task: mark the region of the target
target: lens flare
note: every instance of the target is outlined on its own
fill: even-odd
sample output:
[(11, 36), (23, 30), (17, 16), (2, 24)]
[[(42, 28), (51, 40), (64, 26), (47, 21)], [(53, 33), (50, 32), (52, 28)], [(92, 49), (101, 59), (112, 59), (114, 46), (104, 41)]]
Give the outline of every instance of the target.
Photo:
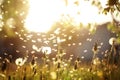
[(54, 23), (58, 20), (59, 20), (60, 15), (62, 12), (64, 8), (62, 7), (63, 5), (61, 1), (62, 0), (30, 0), (30, 4), (29, 13), (26, 20), (25, 24), (25, 28), (26, 26), (28, 30), (33, 31), (40, 32), (44, 32), (50, 29), (50, 28), (53, 24)]

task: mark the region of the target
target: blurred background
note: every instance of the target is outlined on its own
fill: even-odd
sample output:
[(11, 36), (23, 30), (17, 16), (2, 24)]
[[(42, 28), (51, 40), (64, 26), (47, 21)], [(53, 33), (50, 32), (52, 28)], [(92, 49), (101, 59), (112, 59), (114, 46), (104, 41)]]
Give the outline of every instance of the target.
[(70, 55), (74, 55), (74, 60), (76, 57), (80, 57), (83, 61), (88, 61), (92, 59), (93, 53), (92, 49), (94, 45), (95, 42), (98, 43), (98, 57), (102, 58), (102, 56), (106, 50), (110, 50), (111, 46), (109, 43), (109, 39), (113, 37), (116, 38), (118, 43), (120, 42), (120, 35), (119, 14), (119, 0), (97, 0), (99, 1), (93, 0), (54, 0), (4, 0), (0, 0), (0, 56), (1, 62), (4, 58), (8, 58), (11, 54), (13, 58), (13, 62), (16, 58), (21, 57), (23, 57), (27, 55), (29, 55), (30, 60), (31, 59), (31, 55), (34, 54), (38, 57), (38, 61), (41, 61), (39, 60), (43, 55), (42, 49), (47, 46), (51, 48), (51, 51), (50, 58), (52, 58), (57, 54), (58, 50), (58, 49), (66, 54), (64, 57), (67, 59)]

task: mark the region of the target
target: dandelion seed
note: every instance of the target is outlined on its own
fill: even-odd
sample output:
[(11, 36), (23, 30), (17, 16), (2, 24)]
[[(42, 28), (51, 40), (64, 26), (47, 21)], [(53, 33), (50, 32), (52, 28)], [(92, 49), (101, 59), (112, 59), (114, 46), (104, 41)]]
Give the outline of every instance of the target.
[(32, 34), (31, 34), (26, 37), (30, 39), (34, 36)]
[(52, 58), (53, 61), (55, 61), (55, 58)]
[(24, 48), (26, 48), (26, 46), (21, 46)]
[(9, 44), (12, 46), (15, 44), (11, 43)]
[(43, 41), (46, 41), (47, 39), (48, 38), (43, 38)]
[(57, 50), (58, 49), (53, 49), (51, 50), (56, 52)]
[(17, 35), (20, 33), (16, 32), (14, 33)]
[(27, 40), (22, 41), (25, 42), (27, 42)]
[(71, 46), (71, 44), (68, 44), (68, 46)]
[(61, 42), (65, 42), (67, 40), (65, 39), (61, 39)]
[(69, 60), (70, 61), (74, 58), (70, 57)]
[(71, 40), (72, 38), (72, 36), (70, 36), (69, 35), (68, 40)]
[(84, 59), (86, 57), (82, 56), (81, 59)]
[(102, 42), (100, 43), (101, 47), (104, 43)]
[(6, 53), (4, 53), (4, 55), (9, 55)]
[(5, 35), (3, 36), (6, 38), (9, 36)]
[(74, 33), (75, 33), (75, 30), (72, 30), (69, 32)]
[(57, 28), (54, 32), (55, 34), (59, 34), (60, 32), (60, 28)]
[(35, 43), (36, 43), (36, 40), (33, 40), (30, 42)]
[(85, 53), (89, 51), (87, 50), (82, 51)]
[(10, 18), (6, 21), (6, 25), (11, 28), (15, 28), (14, 25), (15, 25), (15, 21), (14, 18)]
[(103, 47), (99, 46), (98, 46), (99, 49)]
[(36, 51), (31, 51), (32, 54), (36, 53), (34, 52)]
[(78, 45), (82, 45), (81, 41), (79, 44), (78, 42)]
[(20, 37), (21, 40), (24, 40), (24, 38)]
[(42, 42), (42, 40), (38, 38), (37, 40), (38, 42)]
[(8, 5), (10, 2), (11, 1), (7, 1)]
[(21, 16), (22, 16), (26, 13), (24, 11), (19, 14)]
[(38, 33), (37, 32), (37, 36), (40, 36), (42, 34)]
[(25, 4), (28, 2), (24, 1), (21, 3)]
[(75, 43), (72, 44), (73, 46), (77, 44)]
[(65, 34), (62, 36), (67, 37), (67, 35)]

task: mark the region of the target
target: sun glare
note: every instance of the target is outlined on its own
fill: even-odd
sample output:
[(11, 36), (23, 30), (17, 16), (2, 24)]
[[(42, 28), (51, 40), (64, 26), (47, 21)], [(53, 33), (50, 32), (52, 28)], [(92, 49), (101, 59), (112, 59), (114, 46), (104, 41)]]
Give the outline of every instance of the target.
[[(90, 5), (92, 4), (88, 1), (81, 0), (77, 0), (78, 1), (78, 2), (76, 5), (75, 2), (76, 0), (35, 0), (30, 0), (30, 6), (29, 13), (26, 19), (25, 27), (30, 31), (39, 32), (47, 32), (54, 23), (60, 19), (62, 14), (68, 15), (66, 14), (68, 14), (72, 17), (73, 17), (75, 24), (76, 25), (80, 23), (86, 24), (91, 23), (100, 23), (100, 24), (104, 22), (109, 21), (111, 20), (110, 15), (104, 16), (106, 15), (100, 14), (102, 15), (98, 14), (98, 9), (95, 7)], [(67, 2), (67, 6), (66, 4)]]
[(59, 19), (61, 13), (64, 8), (62, 8), (63, 5), (61, 4), (61, 0), (30, 0), (30, 6), (29, 13), (26, 20), (25, 27), (27, 27), (28, 30), (33, 31), (40, 32), (44, 32), (48, 30), (49, 30), (49, 29), (53, 24), (55, 22)]

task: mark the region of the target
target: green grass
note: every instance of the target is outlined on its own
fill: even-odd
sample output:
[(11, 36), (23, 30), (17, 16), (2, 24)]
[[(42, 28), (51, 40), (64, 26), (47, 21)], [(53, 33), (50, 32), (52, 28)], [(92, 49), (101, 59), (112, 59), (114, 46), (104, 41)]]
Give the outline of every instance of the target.
[[(109, 80), (120, 80), (120, 68), (118, 68), (114, 70), (110, 71), (112, 70), (104, 71), (103, 69), (91, 70), (90, 72), (89, 66), (85, 67), (87, 66), (81, 66), (83, 67), (79, 66), (76, 70), (74, 70), (74, 66), (60, 67), (62, 68), (57, 69), (57, 68), (52, 66), (48, 68), (48, 67), (37, 65), (35, 71), (32, 70), (29, 64), (27, 64), (25, 65), (20, 67), (18, 70), (11, 72), (7, 73), (9, 72), (0, 72), (0, 80), (106, 80), (104, 79)], [(8, 79), (9, 78), (11, 79)]]

